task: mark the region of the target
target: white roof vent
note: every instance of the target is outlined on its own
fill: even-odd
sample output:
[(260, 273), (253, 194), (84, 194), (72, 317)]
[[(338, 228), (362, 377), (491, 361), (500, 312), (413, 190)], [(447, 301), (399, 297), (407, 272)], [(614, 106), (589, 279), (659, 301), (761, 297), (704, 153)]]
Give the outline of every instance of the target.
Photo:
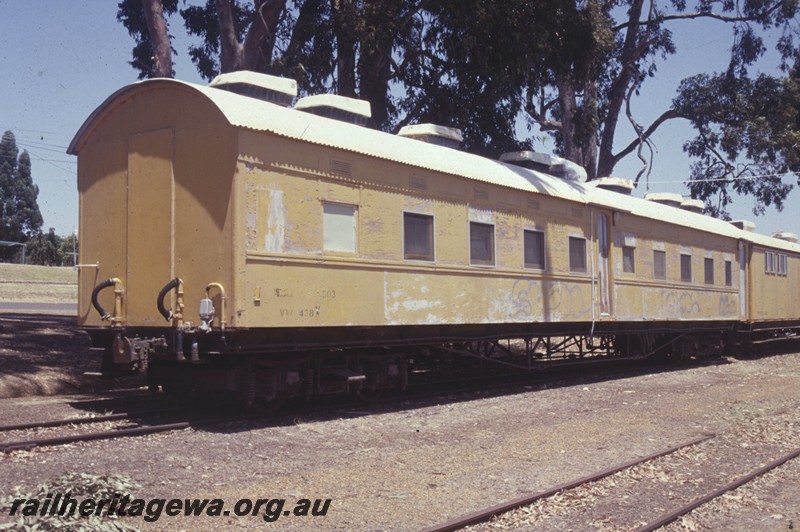
[(680, 208), (683, 202), (683, 198), (680, 194), (672, 193), (649, 193), (644, 196), (645, 200), (653, 202), (678, 208)]
[(756, 226), (754, 222), (747, 220), (738, 220), (736, 221), (730, 221), (729, 223), (738, 228), (750, 232), (755, 232)]
[(546, 172), (566, 180), (584, 182), (587, 180), (587, 172), (583, 167), (573, 162), (557, 156), (526, 150), (527, 151), (508, 152), (501, 155), (500, 161), (509, 163), (535, 170)]
[(463, 136), (460, 129), (433, 124), (426, 123), (422, 124), (407, 125), (400, 129), (398, 136), (410, 138), (455, 149), (459, 149), (463, 140)]
[(681, 209), (700, 214), (704, 213), (705, 206), (702, 200), (694, 199), (684, 199), (680, 205)]
[(787, 241), (793, 243), (798, 243), (798, 236), (790, 232), (780, 231), (773, 234), (773, 237), (782, 240)]
[(289, 106), (297, 95), (297, 84), (296, 80), (248, 71), (238, 71), (218, 75), (210, 82), (208, 86), (281, 105), (285, 107)]
[(328, 94), (320, 94), (301, 98), (295, 105), (295, 109), (300, 110), (321, 116), (363, 126), (371, 116), (371, 107), (368, 101), (356, 99), (338, 95)]
[(597, 179), (588, 183), (599, 188), (627, 195), (631, 195), (634, 186), (632, 180), (627, 178), (613, 177), (610, 176)]

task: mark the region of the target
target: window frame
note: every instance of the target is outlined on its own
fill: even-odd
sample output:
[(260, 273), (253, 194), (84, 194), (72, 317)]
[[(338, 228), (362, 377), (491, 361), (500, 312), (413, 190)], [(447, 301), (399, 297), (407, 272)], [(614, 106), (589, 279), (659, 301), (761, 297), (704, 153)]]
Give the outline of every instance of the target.
[[(666, 251), (659, 249), (653, 249), (653, 279), (660, 280), (667, 280), (667, 268)], [(658, 270), (659, 262), (663, 267), (663, 274), (659, 276)], [(657, 258), (660, 258), (664, 260), (658, 260)]]
[[(495, 266), (496, 258), (496, 251), (495, 246), (496, 242), (495, 235), (495, 225), (487, 223), (475, 221), (469, 221), (469, 253), (470, 265), (481, 266)], [(475, 234), (473, 231), (474, 228), (489, 228), (489, 235), (490, 239), (488, 249), (490, 256), (488, 259), (476, 259), (473, 254), (474, 248), (474, 238)]]
[[(403, 211), (403, 260), (414, 261), (435, 262), (435, 219), (434, 215), (408, 211)], [(415, 219), (418, 221), (423, 220), (428, 222), (427, 232), (428, 236), (428, 244), (429, 250), (427, 254), (408, 252), (408, 243), (409, 234), (407, 222)]]
[[(580, 236), (576, 236), (570, 235), (568, 238), (568, 264), (570, 273), (588, 273), (587, 246), (587, 238)], [(573, 264), (573, 251), (572, 246), (573, 242), (580, 243), (582, 247), (582, 267), (575, 267)]]
[[(545, 231), (537, 229), (523, 229), (523, 260), (524, 268), (545, 271), (547, 266), (545, 239)], [(533, 235), (537, 235), (541, 239), (538, 243), (540, 247), (541, 263), (537, 264), (532, 262), (528, 262), (527, 258), (528, 254), (528, 234)]]
[(704, 257), (704, 284), (709, 285), (715, 285), (715, 271), (714, 273), (715, 266), (715, 262), (713, 257)]
[[(621, 248), (622, 248), (622, 273), (636, 274), (636, 246), (632, 246), (623, 244)], [(626, 268), (627, 264), (626, 259), (626, 252), (630, 252), (630, 269)]]
[[(341, 202), (327, 201), (321, 201), (322, 207), (322, 252), (327, 253), (353, 255), (357, 255), (359, 251), (359, 222), (358, 220), (359, 206), (355, 204)], [(343, 249), (335, 247), (328, 247), (332, 239), (326, 238), (331, 234), (327, 231), (332, 230), (332, 226), (326, 222), (326, 215), (342, 215), (342, 213), (335, 213), (327, 211), (328, 208), (347, 208), (352, 210), (352, 248)]]
[[(680, 278), (681, 282), (689, 283), (693, 283), (692, 260), (692, 253), (681, 252), (680, 255)], [(688, 265), (688, 275), (685, 275), (686, 272), (685, 269)]]
[(788, 255), (780, 253), (777, 256), (777, 274), (781, 276), (788, 276)]
[(729, 287), (733, 285), (732, 264), (732, 260), (724, 260), (725, 270), (725, 286)]

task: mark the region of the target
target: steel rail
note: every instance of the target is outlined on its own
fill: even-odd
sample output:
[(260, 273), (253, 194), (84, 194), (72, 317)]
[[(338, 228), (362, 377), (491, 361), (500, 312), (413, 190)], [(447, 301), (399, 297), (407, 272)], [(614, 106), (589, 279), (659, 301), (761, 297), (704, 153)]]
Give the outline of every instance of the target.
[(159, 414), (166, 411), (155, 411), (150, 411), (134, 413), (121, 413), (92, 417), (67, 418), (63, 419), (5, 425), (0, 426), (0, 432), (5, 432), (17, 430), (25, 430), (35, 428), (44, 428), (61, 426), (73, 424), (85, 424), (130, 419), (137, 416)]
[(30, 450), (37, 447), (46, 446), (60, 445), (85, 441), (89, 441), (114, 438), (128, 436), (136, 436), (176, 430), (181, 430), (192, 426), (192, 422), (180, 422), (168, 424), (143, 426), (114, 430), (70, 435), (64, 436), (0, 443), (0, 451), (7, 453), (22, 450)]
[(531, 504), (538, 500), (552, 496), (562, 491), (568, 490), (603, 478), (645, 462), (670, 454), (686, 447), (692, 446), (715, 437), (715, 435), (704, 435), (645, 457), (627, 462), (588, 476), (558, 486), (544, 491), (529, 495), (468, 514), (462, 516), (432, 527), (424, 529), (424, 532), (451, 532), (467, 526), (487, 521), (494, 516)]
[(36, 428), (46, 428), (70, 425), (75, 425), (96, 423), (148, 417), (156, 418), (174, 414), (186, 411), (191, 411), (194, 407), (187, 407), (178, 406), (174, 407), (144, 410), (132, 412), (109, 414), (92, 417), (88, 416), (73, 418), (68, 418), (16, 424), (0, 425), (0, 432), (5, 432), (17, 430), (26, 430)]
[(650, 532), (671, 522), (674, 521), (702, 505), (722, 495), (727, 492), (735, 489), (799, 456), (800, 456), (800, 448), (791, 452), (744, 476), (707, 495), (703, 496), (680, 508), (663, 516), (657, 520), (638, 528), (636, 532)]

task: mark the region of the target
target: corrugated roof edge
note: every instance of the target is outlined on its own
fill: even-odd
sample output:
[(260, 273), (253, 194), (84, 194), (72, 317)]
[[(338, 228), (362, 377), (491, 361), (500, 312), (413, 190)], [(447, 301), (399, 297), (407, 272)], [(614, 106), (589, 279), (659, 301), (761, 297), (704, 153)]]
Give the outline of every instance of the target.
[[(159, 85), (169, 85), (197, 91), (207, 97), (219, 110), (232, 126), (258, 131), (265, 131), (284, 137), (370, 156), (431, 171), (449, 174), (477, 181), (612, 209), (635, 215), (722, 235), (780, 249), (800, 253), (800, 244), (794, 244), (768, 236), (743, 231), (721, 220), (574, 182), (569, 182), (547, 174), (483, 157), (326, 118), (239, 95), (231, 92), (173, 79), (158, 78), (137, 82), (126, 86), (113, 93), (87, 118), (71, 142), (67, 153), (77, 155), (84, 137), (88, 134), (96, 120), (127, 93), (155, 89)], [(256, 113), (258, 108), (269, 112)]]

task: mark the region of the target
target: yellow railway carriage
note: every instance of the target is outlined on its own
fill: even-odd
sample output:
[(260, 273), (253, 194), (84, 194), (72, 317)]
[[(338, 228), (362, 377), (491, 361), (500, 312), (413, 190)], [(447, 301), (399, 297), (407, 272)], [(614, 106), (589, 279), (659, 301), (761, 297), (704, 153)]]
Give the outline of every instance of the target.
[[(104, 353), (105, 370), (148, 371), (154, 385), (204, 380), (242, 392), (246, 399), (363, 391), (404, 385), (413, 366), (458, 356), (526, 367), (543, 358), (697, 352), (716, 353), (741, 330), (779, 329), (782, 335), (800, 320), (797, 294), (800, 245), (762, 236), (692, 212), (632, 197), (574, 180), (575, 167), (556, 158), (522, 152), (498, 162), (441, 145), (459, 136), (448, 128), (421, 125), (406, 135), (390, 135), (336, 119), (363, 114), (363, 103), (329, 97), (288, 108), (296, 90), (292, 81), (238, 72), (204, 86), (172, 80), (152, 80), (128, 85), (107, 99), (85, 122), (68, 149), (77, 156), (80, 199), (79, 321)], [(512, 350), (499, 339), (519, 339), (520, 350)]]

